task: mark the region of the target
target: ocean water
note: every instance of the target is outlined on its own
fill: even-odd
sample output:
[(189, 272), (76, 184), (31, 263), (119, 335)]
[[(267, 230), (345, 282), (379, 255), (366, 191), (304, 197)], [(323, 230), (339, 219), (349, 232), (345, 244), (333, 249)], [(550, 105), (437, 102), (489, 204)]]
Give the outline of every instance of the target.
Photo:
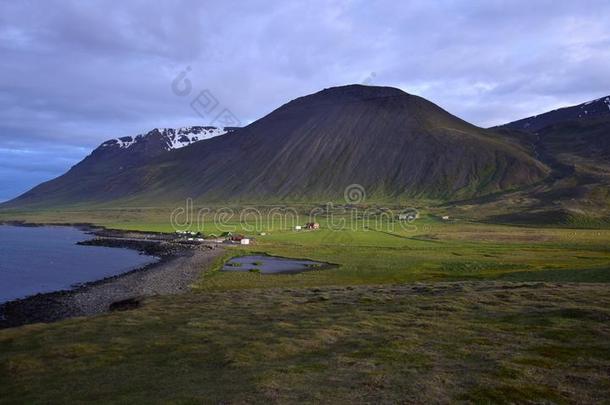
[(142, 255), (134, 250), (126, 249), (76, 245), (77, 241), (90, 240), (91, 236), (76, 228), (56, 226), (40, 227), (25, 227), (0, 225), (0, 303), (38, 293), (68, 289), (77, 284), (96, 280), (126, 272), (156, 261), (157, 257)]

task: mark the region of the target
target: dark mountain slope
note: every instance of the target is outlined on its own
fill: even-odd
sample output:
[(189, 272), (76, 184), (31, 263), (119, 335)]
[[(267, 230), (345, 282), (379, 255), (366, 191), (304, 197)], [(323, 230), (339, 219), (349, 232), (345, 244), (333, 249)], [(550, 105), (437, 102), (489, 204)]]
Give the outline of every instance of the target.
[[(547, 113), (506, 124), (500, 128), (505, 129), (520, 129), (525, 133), (530, 133), (529, 137), (534, 140), (539, 153), (543, 153), (560, 164), (572, 166), (573, 172), (578, 169), (583, 170), (587, 167), (595, 171), (594, 167), (606, 168), (610, 163), (610, 96), (573, 106), (551, 111)], [(566, 171), (565, 175), (572, 174)]]
[(160, 129), (156, 128), (145, 134), (133, 137), (129, 136), (110, 140), (103, 143), (81, 162), (75, 166), (75, 172), (82, 171), (88, 171), (94, 173), (101, 173), (109, 171), (122, 171), (143, 163), (148, 160), (171, 150), (178, 149), (199, 141), (229, 132), (223, 128), (209, 127), (199, 127), (169, 128)]
[[(455, 117), (428, 101), (393, 88), (352, 85), (328, 89), (289, 102), (256, 122), (231, 134), (195, 143), (187, 147), (154, 157), (129, 169), (100, 176), (89, 183), (87, 191), (76, 195), (64, 194), (65, 186), (48, 190), (47, 200), (70, 203), (119, 201), (136, 204), (146, 201), (176, 201), (188, 197), (206, 201), (263, 201), (296, 200), (313, 201), (342, 198), (346, 186), (354, 183), (362, 185), (370, 198), (379, 200), (401, 197), (421, 197), (447, 199), (474, 196), (521, 187), (539, 181), (547, 175), (547, 169), (517, 144), (507, 142), (494, 132), (476, 127)], [(33, 198), (31, 192), (19, 198), (22, 203), (40, 202), (41, 196)]]
[(550, 125), (539, 130), (538, 135), (545, 147), (554, 155), (563, 160), (570, 161), (574, 164), (578, 163), (574, 159), (582, 158), (582, 163), (597, 164), (607, 165), (610, 164), (610, 115), (607, 117), (583, 121), (571, 121)]
[(541, 129), (548, 126), (558, 124), (563, 124), (572, 121), (585, 122), (589, 120), (595, 120), (601, 118), (606, 119), (610, 119), (610, 96), (604, 97), (577, 105), (558, 109), (534, 116), (515, 121), (504, 125), (502, 127), (513, 129), (522, 130), (530, 132), (536, 132)]
[(81, 200), (89, 201), (88, 196), (107, 194), (105, 199), (122, 196), (122, 192), (112, 194), (113, 186), (109, 179), (147, 163), (152, 159), (173, 150), (181, 148), (205, 139), (231, 132), (237, 128), (196, 127), (170, 128), (156, 128), (145, 134), (138, 135), (134, 137), (129, 136), (105, 141), (88, 156), (70, 169), (67, 173), (55, 179), (41, 184), (14, 200), (13, 206), (31, 202), (37, 205), (59, 205)]
[[(478, 213), (484, 213), (486, 217), (494, 217), (501, 222), (548, 223), (575, 226), (607, 226), (610, 220), (610, 99), (606, 97), (510, 123), (494, 129), (498, 134), (528, 147), (537, 158), (552, 169), (552, 173), (540, 184), (482, 202), (476, 201), (477, 213), (468, 212), (468, 216), (472, 217)], [(470, 201), (463, 206), (474, 203)], [(512, 129), (526, 127), (521, 130)]]
[[(421, 196), (439, 198), (481, 194), (529, 184), (544, 176), (544, 168), (518, 148), (508, 145), (492, 134), (456, 118), (430, 102), (395, 89), (359, 86), (348, 86), (326, 90), (293, 101), (238, 132), (240, 136), (221, 137), (189, 147), (153, 164), (139, 169), (142, 176), (163, 165), (179, 175), (171, 178), (161, 170), (146, 183), (134, 186), (155, 200), (169, 190), (178, 198), (263, 200), (268, 199), (312, 200), (341, 197), (346, 186), (353, 183), (361, 184), (371, 197), (380, 199), (404, 196)], [(202, 174), (194, 184), (183, 181), (195, 173)]]

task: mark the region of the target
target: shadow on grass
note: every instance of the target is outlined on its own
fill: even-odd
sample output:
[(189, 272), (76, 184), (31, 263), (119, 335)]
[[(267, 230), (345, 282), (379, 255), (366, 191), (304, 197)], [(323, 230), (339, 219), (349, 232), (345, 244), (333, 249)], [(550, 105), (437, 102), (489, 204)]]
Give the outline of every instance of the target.
[(505, 274), (499, 277), (499, 279), (507, 281), (536, 281), (559, 282), (580, 282), (603, 283), (610, 283), (610, 268), (595, 268), (593, 269), (560, 269), (516, 272)]

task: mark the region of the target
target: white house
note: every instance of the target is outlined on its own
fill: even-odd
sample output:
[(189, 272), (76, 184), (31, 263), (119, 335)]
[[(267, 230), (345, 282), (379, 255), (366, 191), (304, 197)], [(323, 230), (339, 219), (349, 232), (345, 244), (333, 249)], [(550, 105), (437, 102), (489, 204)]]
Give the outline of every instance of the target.
[(250, 243), (250, 239), (246, 238), (242, 238), (240, 241), (240, 244), (243, 245), (249, 245)]
[(302, 226), (298, 225), (293, 229), (297, 230), (301, 230), (302, 228)]
[(449, 216), (442, 216), (442, 220), (449, 220)]

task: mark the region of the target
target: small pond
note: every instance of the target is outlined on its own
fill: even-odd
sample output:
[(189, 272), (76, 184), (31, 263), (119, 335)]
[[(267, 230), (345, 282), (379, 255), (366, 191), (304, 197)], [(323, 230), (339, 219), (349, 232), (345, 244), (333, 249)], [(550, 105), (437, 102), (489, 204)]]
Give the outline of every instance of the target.
[(225, 263), (222, 269), (224, 271), (231, 271), (246, 272), (259, 270), (263, 274), (299, 273), (305, 271), (329, 267), (327, 263), (306, 260), (294, 259), (262, 255), (251, 255), (249, 256), (243, 256), (234, 258)]

